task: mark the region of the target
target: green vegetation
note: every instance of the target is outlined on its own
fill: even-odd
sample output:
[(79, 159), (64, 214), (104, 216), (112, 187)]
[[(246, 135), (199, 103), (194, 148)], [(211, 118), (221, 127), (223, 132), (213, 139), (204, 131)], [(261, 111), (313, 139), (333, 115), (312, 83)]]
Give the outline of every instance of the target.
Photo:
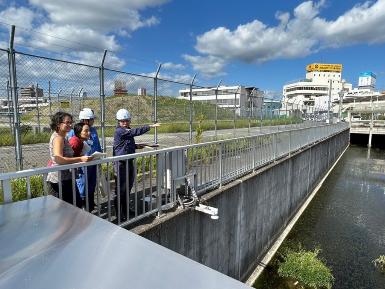
[(385, 255), (380, 255), (378, 258), (372, 261), (375, 267), (382, 272), (385, 273)]
[[(106, 127), (105, 136), (112, 137), (114, 133), (116, 124), (115, 115), (118, 108), (125, 107), (133, 114), (133, 127), (151, 123), (153, 122), (153, 96), (140, 96), (128, 95), (126, 96), (111, 96), (105, 98), (106, 117)], [(189, 132), (189, 125), (190, 103), (188, 100), (165, 96), (158, 96), (157, 108), (158, 120), (162, 125), (157, 129), (158, 133), (168, 133)], [(45, 143), (49, 141), (50, 133), (48, 128), (50, 122), (49, 111), (49, 107), (40, 107), (39, 111), (41, 127), (44, 132), (36, 133), (32, 132), (32, 126), (28, 125), (37, 121), (37, 114), (36, 110), (21, 115), (21, 144)], [(194, 131), (201, 130), (206, 131), (215, 129), (215, 104), (197, 101), (193, 101), (192, 106), (194, 119), (193, 128)], [(217, 108), (218, 114), (217, 129), (230, 129), (234, 127), (234, 114), (232, 109)], [(269, 125), (277, 125), (302, 122), (299, 118), (275, 118), (271, 119), (266, 119), (261, 122), (258, 118), (250, 120), (250, 127), (255, 127)], [(95, 125), (100, 126), (100, 107), (99, 98), (89, 98), (84, 100), (82, 107), (90, 107), (94, 109), (97, 117)], [(2, 128), (0, 131), (0, 146), (13, 146), (15, 142), (10, 128)], [(235, 122), (235, 128), (244, 128), (249, 126), (249, 119), (238, 117)], [(52, 113), (61, 109), (55, 101), (52, 105)], [(73, 111), (75, 119), (80, 108), (75, 105)], [(67, 108), (66, 111), (72, 111)], [(153, 129), (150, 133), (154, 133)]]
[[(19, 179), (15, 179), (11, 180), (11, 184), (12, 198), (13, 201), (19, 201), (27, 199), (27, 179), (25, 178), (17, 178)], [(44, 191), (43, 188), (43, 176), (35, 175), (37, 176), (31, 176), (30, 179), (30, 184), (31, 198), (42, 196)], [(0, 203), (2, 203), (4, 198), (2, 188), (0, 185)]]
[(198, 123), (198, 125), (196, 129), (195, 142), (197, 143), (201, 143), (202, 141), (203, 133), (204, 131), (203, 126), (204, 116), (205, 115), (201, 114), (197, 117)]
[(288, 278), (292, 280), (297, 281), (302, 288), (331, 288), (334, 281), (334, 278), (329, 268), (319, 258), (320, 249), (317, 248), (312, 251), (308, 251), (301, 249), (298, 251), (291, 250), (287, 250), (286, 254), (283, 257), (283, 262), (280, 262), (278, 266), (278, 273), (281, 277)]

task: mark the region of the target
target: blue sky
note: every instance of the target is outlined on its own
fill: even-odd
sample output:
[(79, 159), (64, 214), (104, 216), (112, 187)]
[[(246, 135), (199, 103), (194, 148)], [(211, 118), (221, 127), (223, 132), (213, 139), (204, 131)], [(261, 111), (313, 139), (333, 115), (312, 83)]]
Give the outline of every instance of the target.
[(16, 49), (59, 58), (63, 57), (89, 64), (98, 65), (104, 48), (109, 51), (106, 66), (131, 72), (152, 75), (160, 62), (165, 64), (161, 72), (162, 77), (188, 82), (196, 72), (198, 85), (216, 85), (220, 79), (227, 85), (238, 84), (256, 86), (264, 90), (281, 91), (284, 83), (305, 77), (305, 66), (312, 62), (343, 63), (343, 78), (357, 86), (359, 72), (372, 71), (377, 74), (377, 88), (385, 91), (385, 0), (371, 1), (330, 0), (310, 1), (258, 1), (246, 0), (242, 1), (122, 0), (99, 1), (89, 0), (46, 0), (8, 1), (0, 0), (0, 47), (7, 47), (9, 24), (15, 24), (17, 30)]

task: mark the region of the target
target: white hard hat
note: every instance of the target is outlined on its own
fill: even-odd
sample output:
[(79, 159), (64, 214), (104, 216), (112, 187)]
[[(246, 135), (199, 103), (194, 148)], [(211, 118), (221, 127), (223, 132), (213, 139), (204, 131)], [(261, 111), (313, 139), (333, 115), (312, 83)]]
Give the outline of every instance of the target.
[(119, 109), (116, 114), (116, 119), (119, 120), (130, 120), (131, 118), (131, 116), (129, 112), (127, 111), (129, 110), (123, 109)]
[(93, 110), (89, 108), (84, 108), (80, 111), (79, 116), (79, 120), (85, 120), (94, 119), (95, 117)]

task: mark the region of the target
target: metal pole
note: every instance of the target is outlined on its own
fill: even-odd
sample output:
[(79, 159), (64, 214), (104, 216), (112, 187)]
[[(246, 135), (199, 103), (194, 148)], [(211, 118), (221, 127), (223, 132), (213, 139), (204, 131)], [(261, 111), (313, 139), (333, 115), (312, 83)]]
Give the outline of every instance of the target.
[(327, 123), (331, 124), (330, 123), (330, 114), (331, 98), (332, 82), (333, 81), (329, 80), (329, 89), (328, 98), (329, 96), (328, 103), (328, 118)]
[(260, 122), (260, 130), (262, 131), (263, 115), (264, 98), (264, 97), (263, 93), (261, 97), (262, 99), (261, 103), (261, 107)]
[(104, 50), (104, 52), (102, 60), (101, 65), (99, 68), (100, 91), (100, 111), (101, 119), (100, 123), (101, 127), (102, 150), (102, 152), (106, 152), (106, 148), (105, 129), (105, 100), (104, 81), (104, 63), (107, 51), (108, 50)]
[(21, 171), (23, 167), (22, 158), (22, 154), (20, 134), (20, 124), (18, 106), (17, 82), (16, 71), (15, 55), (14, 46), (15, 26), (12, 24), (11, 29), (9, 45), (9, 67), (10, 81), (11, 95), (13, 104), (14, 124), (15, 151), (16, 155), (16, 169)]
[(218, 113), (218, 91), (220, 84), (221, 86), (222, 80), (220, 80), (215, 90), (215, 140), (217, 140), (217, 129)]
[(7, 89), (7, 112), (9, 120), (9, 125), (11, 129), (11, 133), (13, 133), (14, 129), (13, 128), (12, 122), (13, 123), (12, 119), (11, 108), (10, 106), (11, 104), (9, 92), (10, 92), (9, 81), (7, 81), (7, 87), (6, 85)]
[(192, 126), (193, 122), (193, 118), (192, 101), (192, 87), (195, 80), (197, 74), (195, 74), (190, 84), (190, 90), (189, 97), (190, 95), (189, 102), (190, 109), (189, 120), (189, 144), (193, 143), (192, 142), (192, 132), (193, 128)]
[(40, 118), (39, 105), (39, 101), (38, 94), (39, 88), (37, 83), (36, 85), (35, 94), (36, 102), (37, 116), (38, 132), (39, 134), (41, 131)]
[(343, 94), (343, 90), (341, 90), (339, 94), (340, 94), (339, 97), (340, 95), (339, 110), (339, 120), (341, 123), (342, 117), (342, 102)]
[(249, 94), (249, 98), (251, 101), (251, 111), (249, 111), (249, 119), (248, 132), (250, 135), (251, 124), (251, 120), (253, 112), (253, 94), (255, 90), (255, 86), (252, 90), (250, 96)]
[(79, 92), (78, 97), (80, 101), (81, 99), (80, 104), (81, 102), (80, 109), (81, 110), (84, 106), (84, 99), (82, 95), (82, 97), (80, 96), (83, 89), (83, 87), (82, 87)]
[(60, 101), (59, 96), (62, 91), (62, 89), (60, 89), (57, 94), (57, 97), (58, 107), (60, 107)]
[[(158, 122), (157, 115), (157, 104), (158, 88), (157, 83), (158, 77), (162, 64), (159, 64), (156, 74), (154, 78), (154, 98), (153, 111), (154, 117), (153, 122), (156, 123)], [(157, 144), (158, 142), (158, 130), (156, 126), (154, 129), (154, 143)]]
[(48, 92), (49, 108), (49, 115), (51, 118), (52, 114), (52, 108), (51, 93), (51, 84), (49, 80), (48, 82)]
[(73, 88), (70, 95), (70, 101), (71, 111), (71, 115), (73, 115), (73, 94), (75, 90), (75, 88)]
[(371, 148), (372, 144), (372, 139), (373, 123), (373, 103), (372, 94), (371, 97), (371, 117), (370, 124), (369, 133), (368, 148)]
[(234, 128), (232, 129), (234, 130), (233, 134), (235, 137), (236, 133), (236, 106), (237, 94), (240, 87), (239, 85), (236, 91), (234, 97), (235, 95), (234, 104), (234, 110), (233, 125)]

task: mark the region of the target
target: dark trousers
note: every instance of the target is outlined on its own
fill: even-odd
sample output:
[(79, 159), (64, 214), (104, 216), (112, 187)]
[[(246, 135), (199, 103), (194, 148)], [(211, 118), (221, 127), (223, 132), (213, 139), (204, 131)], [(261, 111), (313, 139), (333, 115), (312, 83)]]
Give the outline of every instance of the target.
[[(73, 203), (72, 180), (65, 180), (61, 182), (62, 186), (62, 200), (71, 204), (73, 204)], [(54, 196), (58, 198), (59, 198), (59, 185), (58, 183), (54, 183), (48, 182), (49, 186), (49, 193)], [(75, 183), (75, 187), (76, 205), (77, 207), (82, 208), (82, 201), (77, 187)]]
[[(128, 160), (127, 165), (128, 163), (128, 176), (126, 170), (126, 161), (119, 161), (115, 175), (115, 182), (116, 186), (115, 191), (116, 195), (114, 203), (116, 210), (116, 214), (118, 214), (118, 192), (120, 197), (120, 214), (121, 220), (127, 220), (127, 204), (130, 200), (129, 196), (135, 179), (135, 172), (133, 162), (132, 160)], [(117, 170), (119, 173), (119, 181), (118, 183)], [(127, 182), (128, 184), (128, 193), (127, 190)]]

